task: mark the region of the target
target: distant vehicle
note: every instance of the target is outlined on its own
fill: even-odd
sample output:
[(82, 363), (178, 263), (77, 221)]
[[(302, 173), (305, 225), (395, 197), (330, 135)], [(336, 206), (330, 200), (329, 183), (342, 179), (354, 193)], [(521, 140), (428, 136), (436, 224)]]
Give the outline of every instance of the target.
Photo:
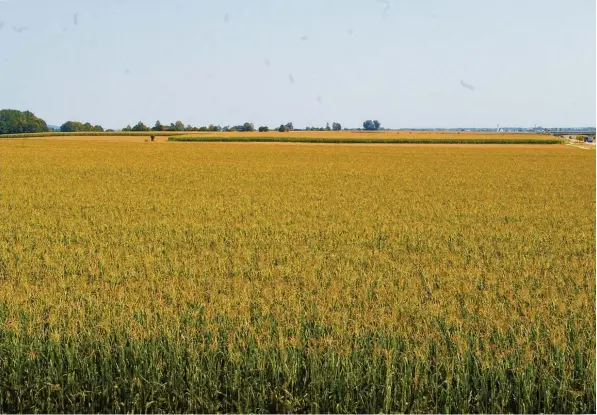
[(594, 137), (590, 135), (586, 136), (585, 135), (584, 142), (587, 143), (593, 143), (594, 141)]

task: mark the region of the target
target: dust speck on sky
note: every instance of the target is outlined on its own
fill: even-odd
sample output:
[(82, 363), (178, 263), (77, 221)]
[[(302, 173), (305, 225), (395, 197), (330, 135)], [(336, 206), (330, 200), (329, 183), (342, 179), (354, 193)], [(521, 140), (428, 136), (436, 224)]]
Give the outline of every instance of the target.
[(21, 33), (29, 30), (29, 28), (24, 26), (16, 27), (18, 26), (13, 26), (13, 31), (18, 32), (16, 33)]
[(463, 80), (461, 80), (460, 83), (461, 86), (470, 90), (471, 91), (475, 91), (476, 88), (474, 86), (467, 83)]
[(385, 4), (385, 7), (382, 14), (382, 19), (385, 19), (387, 12), (390, 7), (390, 2), (387, 0), (377, 0), (380, 2)]

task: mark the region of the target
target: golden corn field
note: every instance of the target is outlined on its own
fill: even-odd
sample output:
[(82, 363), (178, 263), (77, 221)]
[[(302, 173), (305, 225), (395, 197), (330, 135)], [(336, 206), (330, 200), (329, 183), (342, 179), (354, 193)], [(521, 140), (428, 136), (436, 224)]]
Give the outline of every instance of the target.
[(280, 132), (276, 131), (260, 132), (197, 132), (182, 134), (174, 134), (169, 141), (256, 141), (328, 142), (341, 143), (362, 142), (387, 143), (414, 143), (418, 142), (439, 143), (468, 143), (472, 142), (502, 144), (517, 142), (526, 144), (541, 143), (550, 144), (561, 142), (561, 139), (550, 134), (522, 133), (475, 132), (433, 131), (361, 131), (350, 130), (346, 131), (296, 131)]
[(273, 142), (322, 143), (416, 143), (439, 144), (443, 143), (458, 144), (469, 144), (473, 143), (484, 144), (552, 144), (561, 143), (566, 140), (551, 134), (496, 132), (412, 131), (359, 131), (355, 130), (333, 131), (312, 131), (297, 130), (285, 132), (272, 131), (264, 132), (241, 132), (237, 131), (203, 132), (192, 132), (160, 131), (138, 132), (123, 131), (119, 132), (76, 132), (70, 133), (52, 132), (17, 134), (4, 134), (2, 138), (16, 138), (54, 140), (98, 141), (139, 142), (149, 141), (153, 135), (153, 141), (161, 142), (168, 141), (223, 142)]
[(595, 413), (595, 152), (562, 146), (406, 146), (287, 144), (51, 141), (33, 140), (0, 140), (0, 412), (534, 412)]

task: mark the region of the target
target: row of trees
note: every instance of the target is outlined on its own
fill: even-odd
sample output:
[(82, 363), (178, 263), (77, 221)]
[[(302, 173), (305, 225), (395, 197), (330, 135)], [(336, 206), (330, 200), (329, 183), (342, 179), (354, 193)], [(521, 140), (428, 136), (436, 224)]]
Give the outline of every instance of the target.
[(305, 130), (308, 131), (340, 131), (342, 128), (341, 123), (333, 122), (331, 128), (329, 123), (327, 123), (325, 128), (323, 127), (306, 127)]
[[(17, 110), (4, 109), (0, 111), (0, 134), (11, 134), (45, 132), (50, 131), (45, 121), (37, 117), (29, 111), (22, 112)], [(159, 131), (209, 131), (213, 132), (220, 131), (227, 131), (250, 132), (256, 131), (256, 129), (253, 123), (247, 122), (241, 125), (220, 127), (212, 124), (208, 126), (196, 127), (189, 125), (185, 125), (181, 121), (177, 121), (169, 125), (164, 125), (158, 120), (153, 127), (150, 128), (140, 121), (135, 126), (128, 125), (121, 131), (136, 131), (140, 132)], [(101, 132), (105, 130), (99, 125), (91, 125), (89, 122), (83, 123), (76, 121), (68, 121), (60, 126), (60, 132)], [(318, 127), (310, 126), (305, 128), (306, 131), (340, 131), (342, 128), (341, 123), (333, 122), (331, 126), (328, 122), (326, 127)], [(364, 130), (379, 130), (381, 125), (378, 120), (368, 120), (363, 123)], [(279, 126), (276, 130), (280, 132), (286, 132), (295, 130), (292, 121)], [(266, 132), (271, 130), (268, 126), (260, 126), (257, 130), (260, 132)]]
[[(185, 126), (181, 121), (177, 121), (168, 126), (164, 125), (158, 120), (152, 128), (150, 128), (140, 121), (134, 126), (129, 125), (121, 130), (124, 131), (207, 131), (224, 131), (251, 132), (256, 131), (256, 129), (253, 123), (247, 122), (241, 125), (220, 127), (219, 125), (216, 126), (211, 124), (207, 127), (194, 127), (190, 125)], [(328, 122), (326, 127), (306, 127), (304, 131), (340, 131), (342, 128), (341, 123), (333, 122), (331, 128)], [(295, 130), (292, 122), (280, 125), (276, 130), (280, 132), (286, 132)], [(270, 131), (269, 126), (259, 126), (257, 131), (262, 132)], [(372, 129), (379, 129), (379, 122), (375, 121), (377, 127)]]
[(92, 126), (89, 122), (83, 123), (75, 121), (68, 121), (60, 126), (60, 132), (102, 132), (105, 130), (99, 125)]
[(211, 132), (220, 131), (255, 131), (255, 128), (253, 124), (248, 122), (241, 125), (230, 127), (222, 127), (211, 124), (208, 126), (196, 127), (189, 125), (185, 126), (180, 120), (167, 126), (162, 124), (158, 119), (153, 127), (150, 128), (140, 121), (135, 125), (131, 127), (129, 123), (122, 131), (195, 131), (213, 131)]
[(18, 110), (4, 109), (0, 111), (0, 134), (14, 134), (27, 133), (48, 132), (49, 128), (44, 120), (37, 117), (30, 111), (26, 111), (22, 112)]
[(164, 125), (158, 120), (153, 127), (150, 128), (140, 121), (135, 125), (131, 127), (130, 124), (121, 130), (124, 131), (220, 131), (223, 129), (219, 126), (215, 126), (212, 124), (208, 127), (194, 127), (190, 125), (185, 126), (181, 121), (177, 121), (169, 125)]

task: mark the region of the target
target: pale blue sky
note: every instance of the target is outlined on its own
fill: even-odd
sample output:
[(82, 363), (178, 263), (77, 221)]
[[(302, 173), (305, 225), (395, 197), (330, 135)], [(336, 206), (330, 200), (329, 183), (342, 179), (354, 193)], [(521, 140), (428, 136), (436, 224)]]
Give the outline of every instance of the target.
[[(595, 0), (387, 0), (389, 7), (381, 0), (78, 0), (0, 0), (0, 108), (29, 109), (52, 125), (75, 119), (118, 129), (141, 120), (152, 127), (157, 119), (166, 124), (178, 120), (194, 125), (234, 125), (249, 121), (257, 125), (275, 126), (292, 120), (297, 128), (337, 121), (348, 127), (359, 127), (365, 119), (378, 119), (388, 128), (522, 126), (594, 126), (596, 109)], [(475, 88), (465, 88), (460, 81)]]

